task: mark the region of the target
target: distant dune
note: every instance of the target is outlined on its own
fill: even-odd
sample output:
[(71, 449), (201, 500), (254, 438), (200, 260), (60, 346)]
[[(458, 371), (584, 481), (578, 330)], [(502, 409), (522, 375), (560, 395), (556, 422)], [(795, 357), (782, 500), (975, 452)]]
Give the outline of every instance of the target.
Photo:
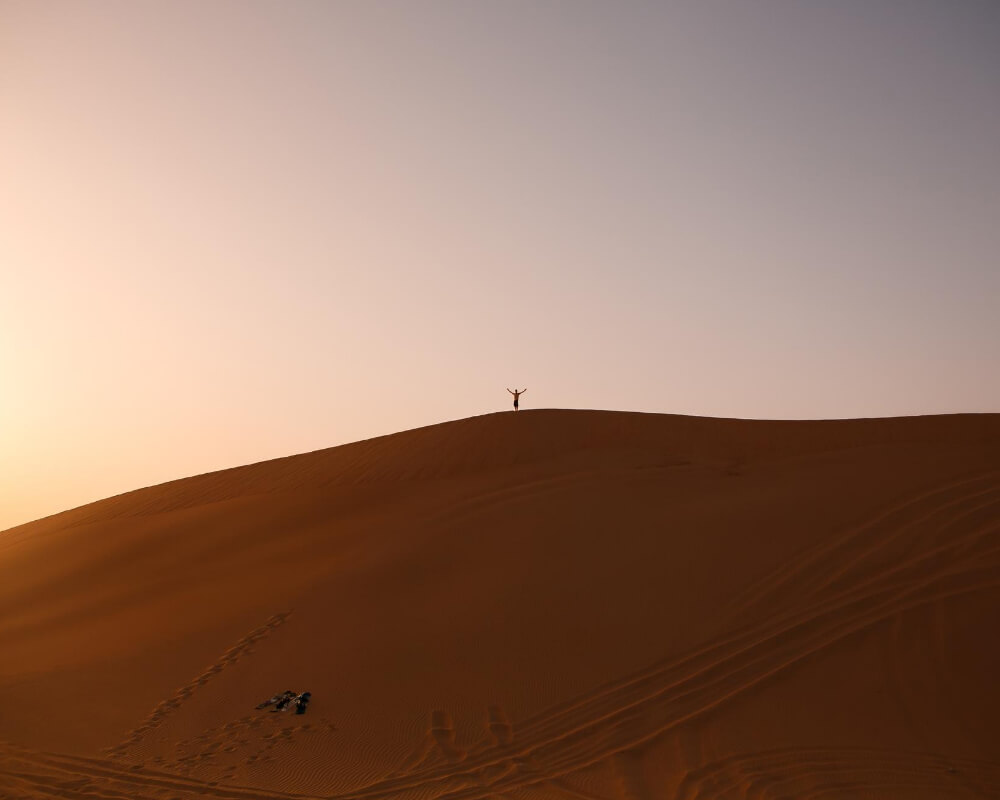
[[(746, 421), (611, 412), (546, 410), (488, 415), (186, 479), (118, 496), (0, 533), (0, 798), (269, 800), (296, 796), (377, 799), (705, 800), (709, 798), (999, 798), (1000, 782), (1000, 414), (814, 422)], [(256, 704), (285, 689), (313, 692), (306, 714), (255, 709)]]

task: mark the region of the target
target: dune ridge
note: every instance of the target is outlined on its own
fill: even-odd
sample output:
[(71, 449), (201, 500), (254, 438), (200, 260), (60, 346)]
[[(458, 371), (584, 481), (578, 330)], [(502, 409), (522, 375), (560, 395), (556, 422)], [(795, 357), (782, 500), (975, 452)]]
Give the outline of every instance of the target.
[(997, 414), (968, 414), (815, 421), (744, 420), (625, 412), (554, 410), (520, 412), (516, 440), (498, 440), (496, 430), (476, 422), (515, 420), (506, 412), (447, 422), (334, 447), (198, 475), (128, 492), (9, 529), (13, 531), (58, 518), (62, 526), (78, 525), (123, 516), (154, 514), (253, 494), (397, 480), (444, 477), (472, 469), (497, 468), (526, 461), (554, 458), (574, 451), (633, 446), (696, 447), (703, 457), (788, 455), (896, 442), (990, 441), (1000, 436)]
[[(747, 421), (614, 412), (546, 410), (487, 415), (162, 484), (94, 503), (0, 533), (0, 797), (441, 798), (610, 798), (1000, 797), (999, 689), (1000, 647), (991, 634), (1000, 613), (1000, 414), (829, 421)], [(303, 716), (254, 711), (256, 702), (284, 688), (311, 689), (314, 701)]]

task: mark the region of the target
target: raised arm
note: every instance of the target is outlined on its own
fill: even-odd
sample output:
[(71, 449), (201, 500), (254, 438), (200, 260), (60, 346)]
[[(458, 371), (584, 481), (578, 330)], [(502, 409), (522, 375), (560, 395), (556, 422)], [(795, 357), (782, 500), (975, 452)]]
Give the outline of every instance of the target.
[(511, 391), (508, 387), (507, 390), (507, 391), (513, 395), (514, 393), (515, 392)]
[(528, 390), (526, 388), (520, 391), (522, 392), (519, 393), (524, 393)]

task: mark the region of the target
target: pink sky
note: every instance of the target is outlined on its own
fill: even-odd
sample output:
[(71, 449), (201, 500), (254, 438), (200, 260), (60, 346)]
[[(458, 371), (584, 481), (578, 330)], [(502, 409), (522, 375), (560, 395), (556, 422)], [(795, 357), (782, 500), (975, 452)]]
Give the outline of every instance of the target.
[(572, 407), (769, 418), (822, 418), (998, 410), (1000, 333), (1000, 6), (993, 2), (640, 3), (0, 2), (0, 529), (116, 493), (187, 475), (509, 407), (505, 386), (529, 387), (521, 408)]

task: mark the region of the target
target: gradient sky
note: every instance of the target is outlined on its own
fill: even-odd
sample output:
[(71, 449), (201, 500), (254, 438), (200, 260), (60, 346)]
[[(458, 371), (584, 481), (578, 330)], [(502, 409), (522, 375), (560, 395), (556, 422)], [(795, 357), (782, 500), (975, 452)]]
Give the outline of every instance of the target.
[(509, 407), (505, 386), (529, 387), (522, 407), (604, 408), (739, 417), (818, 418), (1000, 410), (1000, 4), (994, 0), (788, 0), (660, 2), (221, 2), (0, 2), (0, 529), (142, 485)]

